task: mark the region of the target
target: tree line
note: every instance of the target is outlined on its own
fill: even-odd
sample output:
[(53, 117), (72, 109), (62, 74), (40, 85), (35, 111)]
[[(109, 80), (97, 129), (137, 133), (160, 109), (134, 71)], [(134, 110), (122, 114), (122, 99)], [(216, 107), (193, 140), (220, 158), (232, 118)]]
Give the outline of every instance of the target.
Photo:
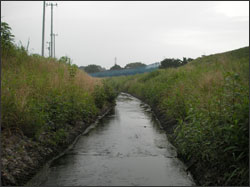
[(161, 60), (161, 64), (159, 68), (163, 69), (166, 68), (171, 68), (175, 67), (174, 68), (182, 66), (193, 60), (194, 59), (190, 58), (183, 57), (183, 60), (172, 58), (167, 58), (162, 61)]
[[(132, 63), (128, 63), (123, 69), (120, 65), (116, 64), (109, 69), (104, 68), (99, 65), (91, 64), (87, 66), (80, 66), (79, 69), (81, 69), (88, 73), (95, 73), (107, 71), (112, 70), (118, 70), (129, 69), (133, 69), (141, 67), (145, 67), (146, 65), (146, 64), (139, 62), (134, 62)], [(182, 66), (193, 60), (194, 59), (190, 58), (183, 57), (183, 60), (172, 58), (166, 58), (160, 62), (160, 64), (159, 68), (161, 68), (161, 69), (174, 67), (174, 68)]]
[(117, 70), (128, 69), (132, 69), (140, 67), (144, 67), (147, 65), (140, 62), (132, 62), (134, 63), (129, 63), (124, 66), (124, 67), (123, 69), (120, 65), (116, 64), (109, 69), (104, 68), (99, 65), (91, 64), (87, 66), (80, 66), (79, 69), (81, 69), (88, 73), (94, 73), (106, 71), (111, 70)]

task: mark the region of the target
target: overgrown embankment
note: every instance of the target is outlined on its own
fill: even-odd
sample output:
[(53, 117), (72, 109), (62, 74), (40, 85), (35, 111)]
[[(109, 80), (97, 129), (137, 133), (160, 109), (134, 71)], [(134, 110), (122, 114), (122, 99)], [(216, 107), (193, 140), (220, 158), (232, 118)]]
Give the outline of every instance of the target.
[(112, 78), (109, 80), (117, 90), (127, 92), (136, 96), (149, 104), (150, 104), (169, 136), (170, 140), (177, 148), (179, 157), (185, 161), (193, 175), (198, 185), (249, 185), (249, 47), (245, 47), (237, 50), (219, 54), (211, 55), (196, 59), (183, 67), (158, 70), (151, 73), (126, 77)]
[(28, 55), (24, 47), (18, 47), (10, 42), (3, 47), (1, 58), (1, 157), (1, 177), (2, 185), (23, 185), (33, 176), (43, 164), (54, 156), (58, 154), (74, 141), (75, 137), (79, 134), (97, 119), (98, 115), (102, 114), (115, 104), (116, 93), (106, 82), (99, 79), (92, 78), (82, 71), (78, 69), (75, 65), (54, 59), (42, 57), (38, 55)]

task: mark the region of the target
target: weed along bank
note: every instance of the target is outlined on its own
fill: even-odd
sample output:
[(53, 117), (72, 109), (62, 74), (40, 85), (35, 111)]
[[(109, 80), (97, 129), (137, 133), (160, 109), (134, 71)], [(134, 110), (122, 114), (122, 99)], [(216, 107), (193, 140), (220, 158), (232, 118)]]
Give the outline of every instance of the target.
[(189, 186), (194, 185), (191, 175), (186, 172), (186, 168), (182, 162), (176, 158), (176, 153), (173, 146), (168, 141), (165, 132), (160, 128), (159, 124), (152, 114), (150, 107), (141, 101), (128, 94), (120, 93), (116, 100), (116, 106), (104, 117), (95, 124), (91, 125), (89, 129), (83, 134), (79, 138), (72, 148), (68, 150), (65, 154), (51, 163), (46, 172), (41, 173), (31, 181), (29, 185), (36, 184), (43, 186), (112, 186), (116, 185), (125, 186), (143, 186), (147, 185), (158, 186)]
[(150, 105), (168, 135), (169, 139), (177, 149), (178, 158), (182, 159), (186, 164), (191, 172), (197, 185), (249, 185), (249, 97), (249, 47), (245, 47), (239, 49), (223, 53), (210, 55), (198, 58), (181, 67), (162, 69), (146, 74), (127, 77), (118, 77), (109, 79), (115, 89), (132, 94)]
[[(115, 104), (116, 93), (113, 88), (104, 81), (88, 76), (85, 72), (78, 70), (77, 66), (70, 64), (67, 58), (60, 60), (42, 57), (38, 55), (29, 55), (25, 48), (14, 45), (11, 38), (2, 42), (1, 65), (1, 159), (2, 166), (1, 169), (1, 179), (2, 185), (11, 185), (18, 186), (23, 185), (33, 177), (46, 162), (58, 155), (70, 145), (74, 140), (81, 133), (100, 116), (104, 114), (112, 108)], [(9, 27), (4, 27), (4, 32), (8, 33)]]
[[(116, 94), (112, 88), (104, 82), (90, 77), (80, 70), (75, 69), (74, 77), (70, 73), (74, 67), (68, 64), (63, 64), (53, 60), (29, 56), (24, 52), (17, 51), (18, 54), (6, 58), (2, 58), (2, 68), (3, 72), (2, 79), (2, 93), (1, 98), (2, 118), (1, 129), (2, 127), (1, 142), (1, 158), (2, 162), (1, 173), (2, 185), (23, 185), (33, 177), (48, 161), (62, 153), (66, 148), (74, 142), (75, 138), (83, 132), (90, 125), (114, 107)], [(26, 60), (18, 63), (18, 58)], [(16, 67), (20, 70), (16, 72)]]

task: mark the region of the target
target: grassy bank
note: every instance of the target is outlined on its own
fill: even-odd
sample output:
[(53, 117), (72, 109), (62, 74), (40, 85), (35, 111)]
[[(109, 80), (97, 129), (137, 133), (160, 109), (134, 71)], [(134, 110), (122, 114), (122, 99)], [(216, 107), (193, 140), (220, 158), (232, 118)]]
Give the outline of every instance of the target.
[(4, 40), (1, 56), (1, 157), (1, 177), (2, 185), (22, 185), (36, 173), (38, 168), (42, 166), (50, 157), (57, 154), (69, 145), (80, 132), (97, 119), (97, 116), (107, 111), (110, 107), (114, 105), (116, 94), (111, 86), (110, 86), (103, 80), (90, 77), (84, 72), (78, 69), (77, 66), (57, 59), (45, 58), (38, 55), (28, 55), (27, 51), (22, 47), (17, 47), (10, 41)]
[(161, 69), (147, 74), (124, 77), (114, 78), (109, 79), (115, 89), (133, 94), (151, 105), (162, 124), (168, 133), (171, 141), (177, 148), (179, 157), (183, 159), (187, 164), (189, 169), (193, 174), (198, 185), (249, 185), (249, 47), (239, 49), (219, 54), (205, 56), (197, 59), (182, 67), (177, 68)]
[(59, 62), (54, 59), (49, 59), (36, 56), (28, 56), (26, 52), (21, 52), (10, 57), (2, 58), (1, 97), (1, 105), (2, 111), (1, 116), (2, 122), (1, 126), (2, 130), (11, 133), (20, 133), (37, 141), (41, 133), (48, 130), (56, 139), (50, 143), (57, 143), (63, 140), (64, 133), (63, 126), (66, 124), (73, 125), (79, 120), (87, 123), (91, 121), (107, 103), (114, 101), (114, 96), (111, 89), (99, 79), (92, 78), (82, 71), (78, 70), (76, 66)]

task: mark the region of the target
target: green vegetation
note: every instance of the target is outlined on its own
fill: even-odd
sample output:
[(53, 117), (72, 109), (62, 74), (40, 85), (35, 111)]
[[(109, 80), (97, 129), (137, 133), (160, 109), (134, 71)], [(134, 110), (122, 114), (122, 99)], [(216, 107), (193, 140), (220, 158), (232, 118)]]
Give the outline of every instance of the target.
[(83, 67), (85, 66), (80, 66), (79, 69), (81, 69), (88, 73), (93, 73), (105, 71), (106, 69), (101, 67), (101, 66), (93, 64), (87, 66)]
[(131, 69), (135, 68), (144, 67), (147, 65), (140, 62), (135, 62), (133, 63), (125, 64), (127, 65), (123, 68), (127, 69)]
[(116, 64), (109, 69), (111, 70), (121, 70), (123, 68), (119, 65)]
[(194, 59), (183, 57), (183, 61), (179, 60), (181, 59), (167, 58), (162, 61), (161, 60), (161, 64), (159, 68), (164, 69), (164, 68), (179, 67), (186, 64)]
[(14, 37), (11, 33), (11, 29), (7, 23), (1, 21), (1, 47), (2, 51), (1, 56), (1, 138), (1, 165), (1, 184), (8, 186), (21, 186), (34, 176), (40, 167), (53, 157), (62, 151), (73, 142), (75, 138), (93, 122), (97, 119), (98, 115), (103, 114), (113, 107), (117, 93), (114, 90), (105, 80), (93, 78), (89, 76), (84, 72), (79, 70), (77, 66), (73, 64), (70, 58), (66, 56), (62, 57), (58, 60), (53, 58), (46, 58), (36, 54), (28, 55), (27, 48), (22, 47), (18, 47), (13, 43)]
[(1, 47), (3, 51), (1, 52), (5, 52), (7, 51), (14, 46), (13, 45), (14, 36), (11, 32), (11, 29), (9, 25), (5, 22), (1, 22)]
[[(107, 70), (99, 65), (91, 64), (87, 66), (80, 66), (79, 69), (83, 70), (88, 73), (91, 74), (99, 72), (103, 72)], [(110, 70), (115, 70), (130, 69), (142, 67), (145, 67), (146, 65), (140, 62), (133, 62), (135, 63), (130, 63), (128, 64), (123, 68), (120, 66), (116, 64), (112, 67), (111, 66)], [(65, 57), (61, 57), (60, 61), (65, 61)]]
[(61, 143), (64, 140), (67, 129), (74, 127), (77, 121), (83, 121), (86, 123), (91, 123), (104, 108), (113, 103), (116, 95), (113, 89), (100, 79), (92, 78), (82, 71), (78, 69), (77, 65), (72, 65), (68, 57), (63, 57), (59, 60), (49, 58), (45, 58), (38, 55), (28, 55), (27, 51), (22, 47), (18, 47), (13, 44), (13, 36), (10, 28), (6, 22), (1, 22), (1, 29), (3, 36), (1, 39), (3, 45), (1, 59), (2, 64), (1, 83), (1, 126), (2, 132), (9, 132), (9, 134), (18, 133), (28, 137), (35, 141), (39, 140), (40, 135), (44, 133), (51, 134), (51, 139), (50, 143), (55, 144)]
[(109, 80), (116, 90), (131, 93), (151, 105), (162, 124), (169, 134), (170, 141), (177, 147), (179, 157), (183, 159), (189, 165), (188, 169), (193, 173), (197, 184), (204, 185), (249, 185), (249, 47), (245, 47), (240, 49), (224, 53), (198, 58), (183, 66), (176, 68), (160, 69), (154, 72), (126, 77), (110, 78)]
[[(13, 36), (7, 23), (1, 21), (1, 42), (2, 46), (1, 61), (1, 130), (4, 138), (16, 133), (26, 137), (35, 142), (41, 142), (46, 145), (53, 146), (63, 144), (70, 129), (74, 127), (78, 121), (92, 122), (101, 111), (113, 104), (118, 91), (128, 92), (140, 98), (151, 105), (167, 131), (171, 141), (177, 148), (178, 156), (190, 164), (188, 168), (194, 174), (197, 184), (206, 185), (249, 185), (249, 59), (249, 47), (244, 48), (224, 53), (198, 58), (181, 67), (162, 69), (149, 73), (125, 77), (112, 78), (104, 80), (93, 78), (78, 69), (77, 65), (72, 65), (68, 57), (64, 57), (59, 60), (42, 57), (38, 55), (29, 55), (23, 46), (19, 47), (13, 44)], [(40, 136), (45, 134), (47, 139), (43, 142)], [(2, 155), (7, 155), (4, 151)], [(9, 168), (4, 168), (10, 172)], [(6, 177), (6, 173), (1, 177)], [(6, 145), (1, 147), (6, 148)]]

